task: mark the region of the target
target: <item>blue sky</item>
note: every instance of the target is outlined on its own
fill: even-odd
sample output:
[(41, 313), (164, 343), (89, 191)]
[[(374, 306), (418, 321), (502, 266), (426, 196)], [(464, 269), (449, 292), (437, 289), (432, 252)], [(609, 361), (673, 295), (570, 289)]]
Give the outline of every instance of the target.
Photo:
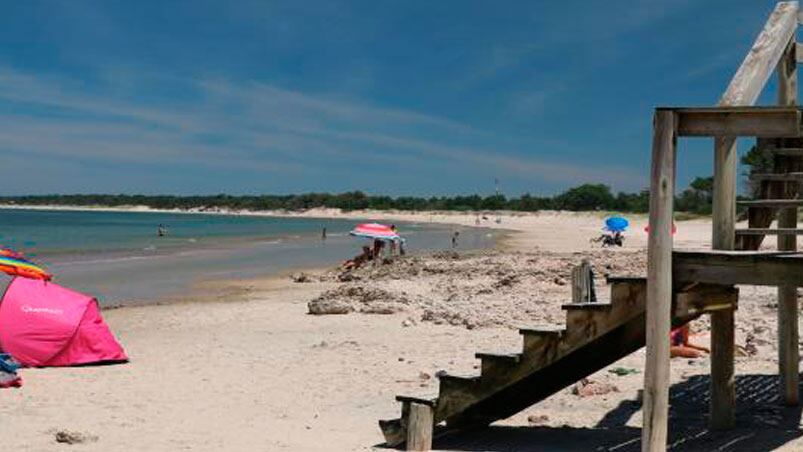
[[(432, 195), (491, 192), (497, 176), (506, 195), (551, 194), (584, 182), (604, 182), (616, 190), (635, 191), (647, 186), (652, 108), (657, 105), (715, 105), (772, 9), (775, 1), (693, 0), (477, 1), (70, 1), (9, 2), (0, 19), (0, 194), (84, 193), (280, 193), (354, 190), (395, 195)], [(683, 141), (679, 158), (679, 185), (711, 172), (712, 146), (708, 140)], [(772, 103), (776, 92), (772, 82), (760, 103)]]

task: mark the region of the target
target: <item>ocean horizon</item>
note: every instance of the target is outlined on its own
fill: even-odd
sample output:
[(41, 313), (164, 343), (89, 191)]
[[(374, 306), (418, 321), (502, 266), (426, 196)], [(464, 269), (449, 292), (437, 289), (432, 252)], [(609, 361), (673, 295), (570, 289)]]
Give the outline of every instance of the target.
[[(332, 266), (359, 253), (360, 247), (369, 241), (350, 236), (348, 232), (358, 223), (371, 220), (281, 217), (137, 211), (128, 212), (114, 211), (0, 208), (0, 244), (21, 251), (54, 274), (54, 282), (97, 296), (102, 306), (146, 303), (177, 297), (189, 292), (200, 283), (221, 280), (252, 279), (294, 269)], [(407, 241), (407, 248), (411, 253), (450, 248), (452, 232), (459, 231), (458, 249), (463, 250), (492, 247), (499, 232), (490, 229), (422, 223), (396, 222), (401, 234)], [(163, 225), (169, 233), (162, 237), (157, 236), (158, 225)], [(321, 238), (323, 227), (327, 232), (326, 241)]]

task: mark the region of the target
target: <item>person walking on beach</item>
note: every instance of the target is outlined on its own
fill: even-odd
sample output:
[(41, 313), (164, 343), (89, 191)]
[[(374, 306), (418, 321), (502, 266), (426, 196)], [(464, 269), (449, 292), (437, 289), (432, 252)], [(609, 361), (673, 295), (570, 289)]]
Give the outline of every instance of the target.
[(455, 231), (452, 236), (451, 239), (452, 249), (456, 248), (458, 243), (459, 231)]

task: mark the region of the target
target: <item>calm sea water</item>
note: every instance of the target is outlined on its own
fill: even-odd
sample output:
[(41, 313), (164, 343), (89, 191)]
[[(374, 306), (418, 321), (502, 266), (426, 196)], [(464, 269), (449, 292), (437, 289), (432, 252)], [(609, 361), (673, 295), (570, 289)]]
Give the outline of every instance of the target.
[[(98, 296), (103, 305), (150, 301), (183, 293), (200, 282), (227, 279), (247, 279), (293, 268), (333, 265), (358, 253), (365, 240), (349, 236), (348, 231), (360, 221), (163, 213), (27, 210), (0, 209), (0, 244), (20, 250), (54, 274), (58, 283)], [(401, 234), (406, 238), (410, 252), (450, 248), (452, 231), (460, 231), (459, 249), (475, 249), (493, 246), (495, 239), (492, 230), (405, 223), (397, 223)], [(156, 235), (159, 224), (167, 225), (169, 233), (165, 238)], [(321, 230), (326, 227), (328, 240), (321, 241)]]

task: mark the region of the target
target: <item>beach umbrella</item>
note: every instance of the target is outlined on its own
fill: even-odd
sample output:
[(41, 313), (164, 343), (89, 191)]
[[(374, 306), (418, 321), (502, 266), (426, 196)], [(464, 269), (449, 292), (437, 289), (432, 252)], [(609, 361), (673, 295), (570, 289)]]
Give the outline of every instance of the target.
[(364, 224), (359, 224), (349, 233), (354, 236), (392, 241), (401, 239), (397, 232), (388, 225), (373, 223), (362, 223)]
[(629, 221), (625, 218), (621, 217), (610, 217), (605, 220), (605, 225), (604, 229), (613, 232), (624, 232), (629, 225)]
[(50, 280), (53, 276), (26, 258), (20, 253), (7, 248), (0, 248), (0, 271), (13, 276), (19, 276), (27, 278), (43, 280)]

